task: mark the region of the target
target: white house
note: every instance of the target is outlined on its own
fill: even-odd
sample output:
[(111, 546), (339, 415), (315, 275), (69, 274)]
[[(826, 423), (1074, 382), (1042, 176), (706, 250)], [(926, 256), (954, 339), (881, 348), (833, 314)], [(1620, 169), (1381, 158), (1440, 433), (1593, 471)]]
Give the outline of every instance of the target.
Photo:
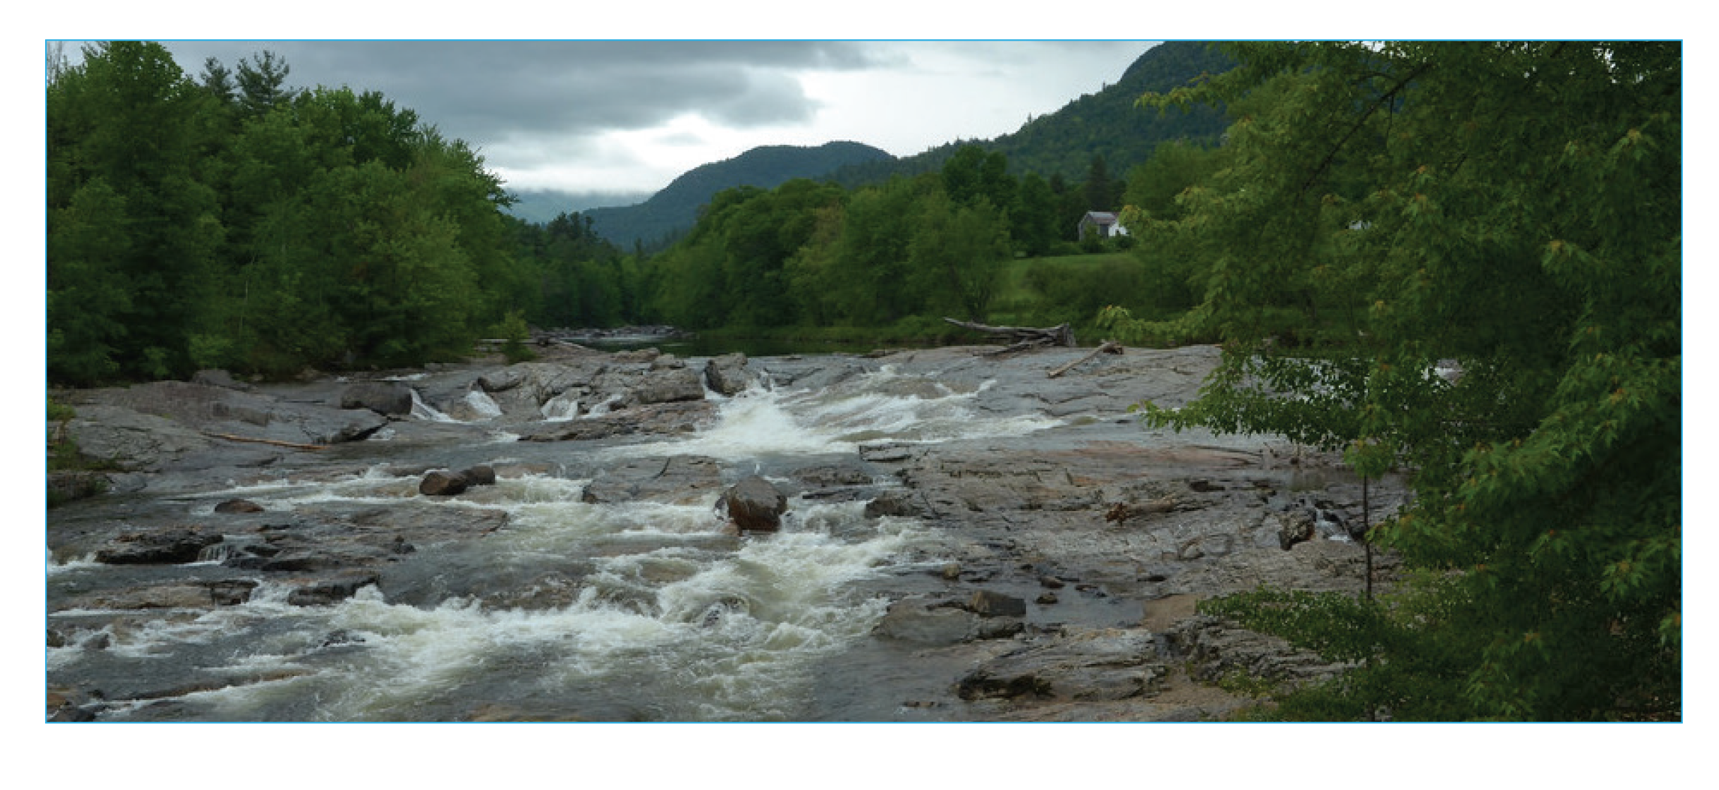
[(1113, 212), (1087, 211), (1079, 221), (1077, 237), (1084, 239), (1090, 227), (1099, 238), (1105, 238), (1128, 235), (1126, 228), (1120, 224), (1117, 215)]

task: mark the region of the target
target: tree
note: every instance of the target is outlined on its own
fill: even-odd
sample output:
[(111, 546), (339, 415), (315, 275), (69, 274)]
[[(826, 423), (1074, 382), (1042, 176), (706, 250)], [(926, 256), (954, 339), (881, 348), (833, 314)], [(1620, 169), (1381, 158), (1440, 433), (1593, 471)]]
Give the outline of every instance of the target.
[[(208, 129), (197, 121), (212, 100), (183, 74), (164, 47), (149, 42), (114, 42), (85, 47), (83, 63), (64, 72), (48, 87), (48, 210), (69, 208), (74, 198), (99, 179), (112, 194), (96, 202), (108, 208), (122, 206), (126, 244), (82, 243), (63, 235), (72, 232), (108, 233), (93, 221), (67, 222), (47, 262), (51, 280), (55, 270), (67, 264), (113, 276), (129, 296), (125, 310), (105, 317), (124, 324), (126, 332), (107, 336), (121, 372), (152, 377), (190, 373), (189, 338), (205, 324), (212, 291), (219, 282), (216, 255), (225, 235), (216, 192), (200, 180), (199, 160), (206, 151)], [(57, 257), (57, 250), (79, 250), (81, 255), (99, 248), (116, 257), (101, 262), (85, 258), (75, 264)], [(62, 299), (57, 310), (62, 319), (74, 321), (80, 306)]]
[(1414, 503), (1373, 528), (1370, 539), (1402, 555), (1410, 579), (1382, 601), (1352, 603), (1274, 590), (1219, 606), (1225, 613), (1362, 664), (1342, 680), (1286, 698), (1291, 715), (1362, 717), (1387, 708), (1398, 718), (1567, 720), (1681, 717), (1681, 49), (1664, 42), (1253, 44), (1234, 47), (1243, 66), (1204, 85), (1144, 100), (1149, 104), (1241, 99), (1263, 87), (1275, 97), (1240, 117), (1229, 132), (1229, 166), (1181, 197), (1182, 219), (1152, 223), (1149, 232), (1197, 252), (1204, 270), (1202, 302), (1181, 320), (1153, 324), (1111, 311), (1113, 328), (1167, 340), (1207, 334), (1224, 342), (1224, 361), (1195, 403), (1177, 412), (1145, 405), (1150, 424), (1281, 434), (1306, 444), (1338, 450), (1366, 477), (1399, 464), (1413, 470)]
[(1012, 255), (1004, 218), (987, 200), (973, 206), (957, 206), (939, 191), (927, 196), (920, 204), (920, 224), (908, 248), (909, 283), (927, 299), (927, 308), (938, 312), (959, 314), (970, 321), (983, 322), (998, 285), (1002, 262)]
[(285, 81), (290, 72), (290, 67), (283, 58), (265, 49), (261, 54), (239, 60), (237, 68), (238, 99), (247, 114), (253, 117), (264, 115), (275, 107), (290, 102), (296, 92), (285, 87)]
[(116, 265), (130, 253), (124, 200), (104, 180), (97, 177), (79, 189), (67, 207), (51, 210), (48, 217), (47, 322), (47, 362), (49, 379), (88, 385), (101, 382), (119, 372), (118, 351), (126, 331), (124, 320), (132, 307), (125, 275)]
[(1089, 167), (1088, 176), (1083, 188), (1083, 194), (1087, 211), (1113, 211), (1118, 208), (1117, 202), (1125, 187), (1122, 183), (1113, 181), (1109, 176), (1107, 166), (1102, 155), (1095, 154), (1092, 158)]
[(1010, 225), (1011, 235), (1021, 252), (1030, 257), (1047, 256), (1059, 236), (1057, 224), (1059, 216), (1056, 197), (1047, 181), (1035, 173), (1030, 173), (1021, 179), (1016, 199), (1012, 204)]

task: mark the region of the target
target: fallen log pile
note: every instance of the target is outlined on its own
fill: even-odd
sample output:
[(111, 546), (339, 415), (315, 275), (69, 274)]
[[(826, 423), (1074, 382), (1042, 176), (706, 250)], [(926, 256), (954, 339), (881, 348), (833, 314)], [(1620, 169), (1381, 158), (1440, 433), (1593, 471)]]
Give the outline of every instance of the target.
[(1054, 327), (1042, 328), (991, 326), (944, 317), (946, 322), (965, 329), (1008, 338), (1012, 344), (987, 355), (1002, 355), (1033, 348), (1054, 346), (1071, 347), (1077, 346), (1074, 334), (1069, 324), (1065, 323)]

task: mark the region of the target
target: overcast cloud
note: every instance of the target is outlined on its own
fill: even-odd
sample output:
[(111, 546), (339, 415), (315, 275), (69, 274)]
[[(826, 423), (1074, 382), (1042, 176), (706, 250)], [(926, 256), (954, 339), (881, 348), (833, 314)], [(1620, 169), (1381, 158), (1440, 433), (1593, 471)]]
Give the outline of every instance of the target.
[(291, 87), (347, 86), (356, 91), (375, 90), (438, 128), (479, 148), (489, 166), (515, 190), (555, 189), (573, 192), (653, 192), (693, 166), (732, 157), (758, 145), (816, 145), (833, 140), (854, 140), (904, 157), (953, 140), (995, 137), (1117, 79), (1151, 42), (901, 41), (168, 41), (163, 42), (183, 69), (195, 78), (211, 55), (232, 70), (240, 60), (270, 50), (287, 61)]

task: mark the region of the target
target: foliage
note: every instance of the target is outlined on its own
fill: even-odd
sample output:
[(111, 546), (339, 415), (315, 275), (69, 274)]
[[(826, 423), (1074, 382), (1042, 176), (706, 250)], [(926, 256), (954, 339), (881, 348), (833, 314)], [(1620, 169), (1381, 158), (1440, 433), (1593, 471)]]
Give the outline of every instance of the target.
[[(1331, 622), (1390, 624), (1374, 634), (1370, 668), (1351, 674), (1349, 699), (1392, 706), (1398, 718), (1553, 720), (1681, 716), (1681, 48), (1674, 42), (1395, 42), (1372, 45), (1258, 43), (1233, 48), (1243, 66), (1204, 85), (1142, 100), (1152, 105), (1223, 101), (1251, 107), (1230, 129), (1225, 166), (1175, 198), (1181, 215), (1141, 224), (1143, 245), (1177, 249), (1200, 260), (1200, 304), (1182, 319), (1153, 323), (1111, 310), (1110, 326), (1135, 337), (1218, 336), (1225, 360), (1196, 403), (1177, 411), (1143, 406), (1150, 424), (1283, 434), (1305, 444), (1341, 450), (1360, 473), (1374, 477), (1395, 464), (1413, 468), (1414, 502), (1371, 535), (1427, 575), (1415, 607), (1333, 613)], [(1270, 626), (1305, 636), (1313, 627), (1303, 618)], [(1270, 604), (1307, 613), (1314, 602), (1288, 599)]]
[(530, 361), (538, 357), (524, 342), (530, 338), (530, 330), (521, 312), (512, 311), (503, 321), (492, 328), (491, 335), (503, 341), (501, 350), (506, 360), (511, 364)]
[(53, 68), (47, 88), (48, 374), (51, 381), (84, 385), (129, 378), (179, 377), (208, 365), (269, 374), (293, 373), (306, 366), (410, 365), (467, 352), (478, 330), (531, 303), (536, 289), (532, 271), (509, 255), (500, 209), (507, 201), (498, 181), (463, 141), (448, 140), (376, 92), (287, 87), (288, 65), (270, 52), (242, 60), (234, 72), (210, 58), (199, 80), (189, 79), (160, 44), (112, 41), (87, 47), (81, 65)]
[[(964, 147), (973, 146), (1004, 156), (1017, 176), (1035, 172), (1048, 181), (1054, 178), (1076, 181), (1087, 175), (1094, 155), (1100, 155), (1114, 172), (1123, 173), (1149, 158), (1160, 143), (1177, 140), (1214, 144), (1224, 128), (1221, 106), (1191, 106), (1188, 111), (1160, 115), (1136, 111), (1135, 99), (1145, 91), (1166, 92), (1227, 70), (1235, 64), (1231, 57), (1208, 42), (1168, 41), (1148, 48), (1115, 80), (1094, 93), (1077, 97), (1055, 112), (1027, 119), (1019, 129), (991, 140), (955, 140), (908, 157), (849, 165), (833, 172), (830, 179), (850, 188), (881, 184), (893, 177), (910, 178), (938, 171)], [(1073, 241), (1072, 218), (1066, 232)]]
[(665, 247), (698, 221), (700, 211), (720, 191), (745, 186), (769, 190), (793, 179), (819, 179), (844, 166), (892, 159), (886, 151), (856, 142), (836, 141), (813, 147), (778, 145), (753, 148), (731, 159), (702, 165), (685, 173), (641, 203), (632, 206), (595, 208), (584, 213), (594, 220), (596, 231), (603, 237), (621, 245), (642, 244), (645, 249), (654, 251)]

